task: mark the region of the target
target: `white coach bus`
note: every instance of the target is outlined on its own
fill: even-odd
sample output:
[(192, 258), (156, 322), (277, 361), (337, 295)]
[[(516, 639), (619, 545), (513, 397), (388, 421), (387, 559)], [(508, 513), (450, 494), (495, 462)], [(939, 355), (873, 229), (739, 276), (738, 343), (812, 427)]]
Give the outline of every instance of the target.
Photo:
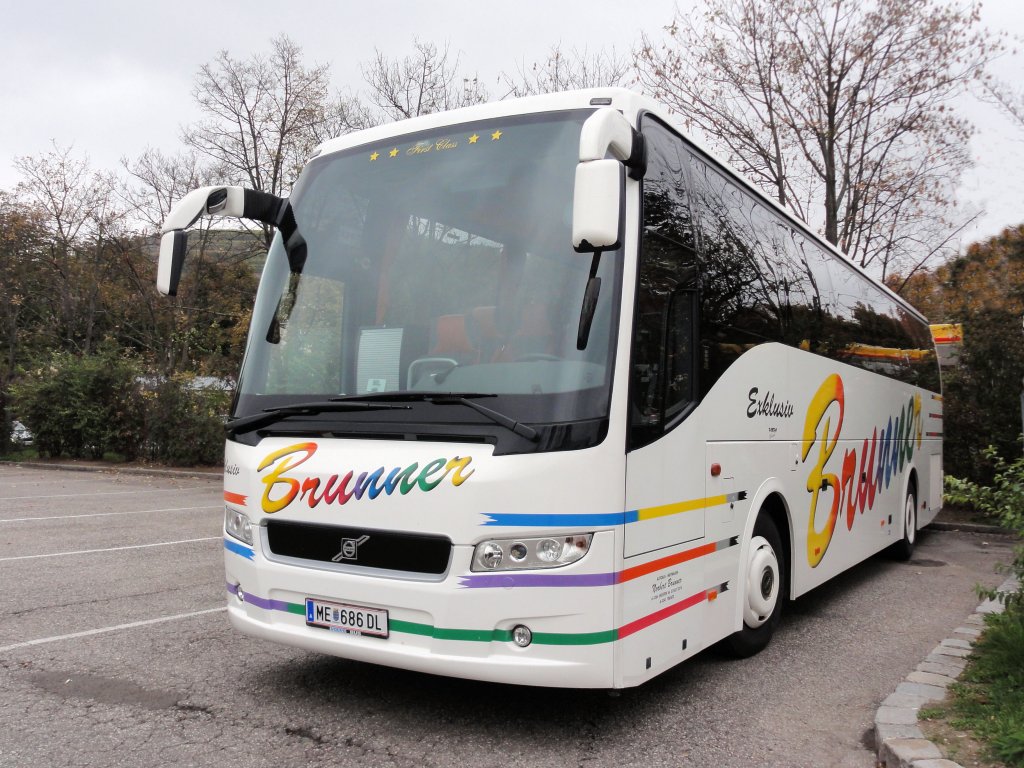
[(158, 288), (175, 293), (190, 227), (201, 215), (249, 217), (278, 227), (262, 276), (228, 431), (225, 459), (225, 564), (230, 622), (247, 635), (351, 659), (464, 678), (543, 686), (619, 688), (638, 685), (720, 640), (744, 656), (767, 645), (784, 604), (884, 548), (909, 558), (918, 531), (941, 507), (942, 406), (933, 344), (924, 318), (676, 129), (658, 104), (626, 90), (604, 89), (494, 103), (378, 127), (326, 142), (308, 163), (287, 200), (234, 187), (209, 187), (189, 193), (168, 216), (161, 244)]

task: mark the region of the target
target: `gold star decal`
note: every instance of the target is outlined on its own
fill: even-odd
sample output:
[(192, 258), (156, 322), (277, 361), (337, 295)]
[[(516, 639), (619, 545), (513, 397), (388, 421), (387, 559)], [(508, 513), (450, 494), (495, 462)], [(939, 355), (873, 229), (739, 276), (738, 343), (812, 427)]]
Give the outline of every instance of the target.
[(396, 157), (399, 153), (399, 152), (398, 148), (394, 148), (389, 152), (389, 156), (392, 158)]
[(370, 162), (375, 161), (379, 158), (379, 153), (375, 151), (375, 152), (371, 154), (370, 158)]
[(500, 130), (497, 130), (491, 134), (491, 137), (492, 141), (496, 141), (500, 139), (503, 134)]
[(478, 142), (479, 138), (479, 135), (475, 134), (471, 136), (470, 136), (468, 140), (470, 144), (474, 144)]

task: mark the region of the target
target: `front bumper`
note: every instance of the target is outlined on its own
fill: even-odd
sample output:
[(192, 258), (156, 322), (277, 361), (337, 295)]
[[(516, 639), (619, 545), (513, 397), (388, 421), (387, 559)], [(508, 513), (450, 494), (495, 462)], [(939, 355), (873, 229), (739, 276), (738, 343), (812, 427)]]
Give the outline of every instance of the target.
[[(276, 562), (230, 539), (225, 539), (225, 559), (230, 623), (240, 631), (258, 638), (344, 658), (435, 674), (503, 683), (556, 687), (609, 688), (613, 686), (613, 654), (615, 641), (613, 585), (524, 586), (520, 585), (480, 588), (466, 587), (473, 547), (455, 546), (450, 569), (444, 580), (431, 582), (372, 576)], [(306, 625), (305, 601), (307, 597), (387, 610), (390, 637), (382, 638), (332, 631)], [(556, 572), (567, 575), (612, 571), (615, 532), (596, 533), (591, 549), (583, 560)], [(511, 642), (512, 628), (522, 623), (533, 631), (533, 642), (524, 649)]]

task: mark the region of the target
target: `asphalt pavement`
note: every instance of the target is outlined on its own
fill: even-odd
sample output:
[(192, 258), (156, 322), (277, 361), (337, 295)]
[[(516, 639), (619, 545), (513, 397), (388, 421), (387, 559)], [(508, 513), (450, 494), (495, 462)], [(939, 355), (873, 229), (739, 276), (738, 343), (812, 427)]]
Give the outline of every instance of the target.
[(975, 583), (992, 587), (1003, 581), (994, 566), (1010, 559), (1011, 541), (996, 535), (946, 531), (922, 532), (914, 560), (900, 564), (879, 555), (788, 606), (783, 625), (766, 652), (739, 662), (710, 650), (641, 687), (618, 693), (513, 687), (434, 677), (325, 657), (240, 636), (228, 627), (225, 609), (220, 478), (50, 471), (3, 465), (0, 474), (0, 766), (459, 766), (521, 765), (542, 766), (875, 766), (871, 727), (878, 705), (933, 647), (959, 625), (976, 605)]

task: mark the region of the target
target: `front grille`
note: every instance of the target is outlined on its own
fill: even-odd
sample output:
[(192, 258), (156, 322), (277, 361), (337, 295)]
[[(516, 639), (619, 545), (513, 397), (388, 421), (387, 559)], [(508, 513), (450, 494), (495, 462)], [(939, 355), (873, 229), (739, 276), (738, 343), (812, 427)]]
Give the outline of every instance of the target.
[(270, 552), (276, 556), (355, 567), (429, 575), (441, 575), (447, 571), (452, 549), (451, 541), (447, 537), (283, 521), (270, 521), (267, 525), (267, 541)]

